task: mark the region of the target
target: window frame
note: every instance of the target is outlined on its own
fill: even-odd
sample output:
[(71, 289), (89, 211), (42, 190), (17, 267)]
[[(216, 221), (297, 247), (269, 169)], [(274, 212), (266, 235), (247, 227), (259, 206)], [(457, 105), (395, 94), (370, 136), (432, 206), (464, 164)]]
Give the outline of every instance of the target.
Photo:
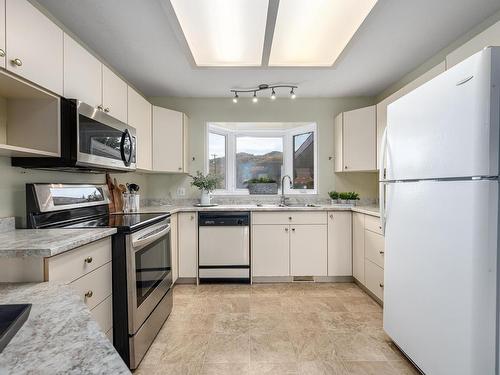
[(313, 155), (314, 165), (314, 189), (294, 189), (290, 188), (289, 184), (285, 182), (284, 193), (288, 195), (312, 195), (317, 194), (318, 188), (318, 131), (316, 122), (312, 122), (289, 129), (279, 130), (275, 129), (267, 130), (233, 130), (222, 127), (213, 122), (207, 122), (205, 128), (205, 173), (209, 172), (209, 134), (214, 133), (226, 137), (226, 189), (216, 189), (213, 195), (250, 195), (247, 189), (236, 189), (236, 138), (243, 137), (283, 138), (283, 162), (281, 176), (288, 175), (293, 179), (293, 137), (302, 134), (312, 132), (314, 145)]

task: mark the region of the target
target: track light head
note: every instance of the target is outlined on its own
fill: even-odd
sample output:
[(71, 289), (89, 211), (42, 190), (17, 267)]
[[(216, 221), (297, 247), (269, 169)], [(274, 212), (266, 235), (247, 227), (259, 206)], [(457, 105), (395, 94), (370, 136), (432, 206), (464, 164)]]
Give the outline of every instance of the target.
[(295, 99), (296, 98), (296, 94), (294, 92), (294, 88), (292, 88), (290, 92), (290, 97), (291, 99)]
[(258, 101), (258, 99), (256, 95), (256, 91), (254, 91), (254, 94), (252, 100), (253, 103), (257, 103)]
[(235, 95), (232, 100), (233, 100), (233, 103), (238, 103), (238, 99), (239, 97), (236, 91), (235, 94)]
[(272, 89), (271, 98), (270, 96), (271, 100), (275, 100), (276, 98), (276, 94), (274, 88)]

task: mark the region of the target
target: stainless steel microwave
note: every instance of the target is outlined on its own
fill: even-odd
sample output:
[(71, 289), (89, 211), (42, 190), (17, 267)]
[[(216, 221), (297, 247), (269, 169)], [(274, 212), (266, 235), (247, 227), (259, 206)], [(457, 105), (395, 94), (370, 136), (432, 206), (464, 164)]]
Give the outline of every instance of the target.
[(136, 167), (136, 147), (137, 141), (135, 128), (128, 125), (118, 120), (99, 109), (77, 100), (60, 98), (61, 124), (61, 157), (23, 158), (12, 158), (12, 165), (28, 168), (94, 171), (134, 171)]

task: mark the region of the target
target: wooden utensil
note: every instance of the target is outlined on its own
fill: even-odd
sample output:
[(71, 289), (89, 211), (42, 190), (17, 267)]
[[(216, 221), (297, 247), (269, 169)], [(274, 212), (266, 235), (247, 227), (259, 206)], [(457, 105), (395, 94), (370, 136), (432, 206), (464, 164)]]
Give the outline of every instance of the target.
[(109, 174), (107, 172), (106, 175), (106, 184), (107, 184), (110, 195), (110, 201), (108, 207), (109, 205), (109, 212), (114, 213), (116, 208), (115, 207), (114, 200), (114, 196), (113, 192), (114, 190), (114, 186), (111, 178)]
[(122, 212), (123, 210), (123, 199), (122, 194), (120, 190), (119, 185), (116, 178), (114, 178), (114, 189), (113, 191), (114, 201), (116, 212)]

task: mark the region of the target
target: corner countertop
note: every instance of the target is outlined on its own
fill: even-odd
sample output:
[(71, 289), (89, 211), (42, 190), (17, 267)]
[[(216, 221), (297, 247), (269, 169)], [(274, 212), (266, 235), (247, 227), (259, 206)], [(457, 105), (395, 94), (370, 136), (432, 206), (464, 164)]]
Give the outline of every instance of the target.
[(302, 206), (282, 207), (275, 205), (266, 205), (258, 206), (255, 204), (243, 204), (239, 205), (221, 205), (209, 207), (202, 207), (183, 205), (163, 205), (142, 207), (139, 211), (141, 213), (167, 213), (174, 214), (180, 212), (218, 211), (253, 211), (257, 212), (262, 211), (268, 212), (277, 211), (351, 211), (379, 217), (380, 215), (378, 206), (361, 206), (343, 205), (339, 204), (333, 205)]
[(0, 257), (50, 257), (89, 243), (112, 235), (117, 232), (115, 228), (97, 228), (85, 229), (14, 229), (0, 233)]
[(67, 285), (51, 283), (24, 283), (22, 284), (0, 284), (0, 304), (32, 303), (32, 307), (28, 319), (0, 355), (0, 374), (130, 374), (130, 371), (91, 315), (89, 310), (81, 298)]

